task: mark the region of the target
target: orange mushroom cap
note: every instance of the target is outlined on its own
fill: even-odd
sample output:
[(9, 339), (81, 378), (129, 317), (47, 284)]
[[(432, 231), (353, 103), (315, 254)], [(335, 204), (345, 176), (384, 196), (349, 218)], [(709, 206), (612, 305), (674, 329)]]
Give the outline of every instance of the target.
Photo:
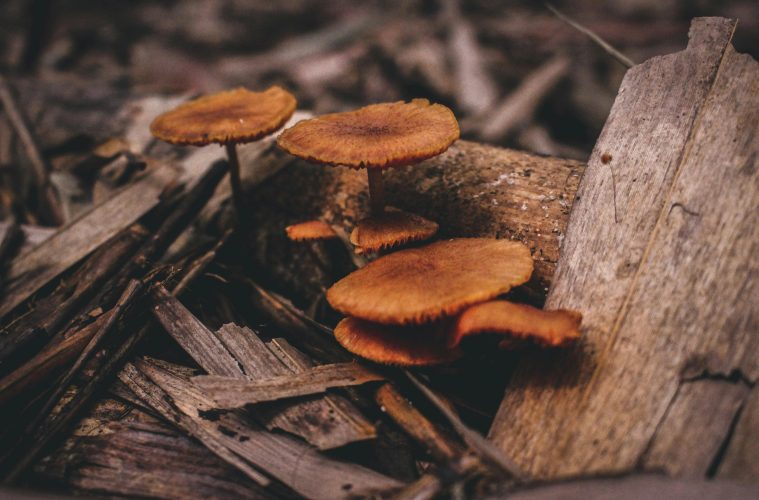
[(475, 305), (464, 311), (456, 320), (453, 327), (453, 333), (450, 339), (450, 345), (456, 346), (464, 336), (482, 333), (491, 333), (508, 334), (513, 339), (526, 339), (544, 346), (554, 347), (565, 345), (579, 338), (580, 334), (579, 326), (582, 320), (581, 313), (571, 310), (541, 310), (528, 305), (513, 303), (503, 300), (496, 300)]
[(292, 94), (276, 85), (262, 92), (253, 92), (243, 88), (225, 91), (202, 97), (186, 103), (158, 116), (150, 125), (151, 132), (155, 137), (173, 144), (204, 146), (211, 143), (227, 144), (251, 142), (267, 135), (281, 128), (292, 115), (296, 107), (296, 99)]
[(351, 243), (360, 248), (364, 252), (373, 252), (414, 241), (422, 241), (433, 237), (438, 231), (438, 224), (421, 216), (403, 211), (393, 207), (386, 207), (385, 212), (359, 221), (350, 236)]
[(331, 226), (324, 222), (319, 220), (314, 220), (291, 225), (286, 228), (286, 232), (289, 239), (293, 241), (318, 241), (338, 238), (337, 234)]
[(413, 164), (442, 153), (459, 137), (459, 127), (453, 112), (441, 104), (431, 104), (425, 99), (415, 99), (408, 103), (399, 102), (370, 105), (353, 111), (329, 114), (299, 122), (282, 133), (277, 140), (279, 146), (292, 155), (317, 163), (332, 165), (343, 165), (355, 168), (386, 168)]
[(454, 315), (470, 305), (491, 299), (529, 280), (533, 269), (533, 262), (528, 248), (520, 242), (483, 238), (464, 238), (436, 242), (424, 247), (402, 250), (382, 257), (340, 280), (327, 291), (327, 299), (332, 307), (343, 314), (378, 323), (403, 325), (428, 323), (442, 317)]
[(406, 327), (382, 325), (350, 317), (340, 321), (334, 330), (335, 339), (347, 350), (356, 355), (378, 363), (405, 366), (423, 366), (450, 362), (460, 357), (462, 353), (459, 349), (448, 347), (448, 330), (439, 324)]

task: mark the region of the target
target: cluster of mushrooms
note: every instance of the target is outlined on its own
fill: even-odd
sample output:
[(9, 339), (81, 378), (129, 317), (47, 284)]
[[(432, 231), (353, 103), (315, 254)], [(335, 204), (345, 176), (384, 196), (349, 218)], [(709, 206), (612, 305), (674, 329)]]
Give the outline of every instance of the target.
[[(329, 114), (301, 121), (280, 133), (276, 143), (286, 152), (316, 164), (367, 169), (371, 213), (357, 223), (349, 238), (357, 253), (381, 254), (377, 259), (336, 282), (327, 292), (328, 303), (345, 317), (334, 329), (335, 338), (346, 350), (374, 362), (410, 366), (430, 365), (453, 361), (462, 355), (460, 344), (464, 337), (484, 333), (501, 335), (500, 347), (511, 347), (526, 341), (548, 347), (564, 346), (578, 339), (581, 314), (570, 310), (547, 311), (498, 298), (530, 279), (534, 267), (529, 249), (520, 242), (487, 238), (460, 238), (419, 245), (437, 234), (438, 224), (423, 217), (384, 205), (383, 169), (412, 165), (445, 152), (459, 137), (458, 122), (449, 108), (420, 98), (407, 102), (374, 104), (349, 112)], [(260, 93), (241, 88), (196, 99), (159, 116), (151, 125), (153, 135), (170, 143), (202, 146), (214, 142), (225, 146), (230, 165), (230, 181), (239, 221), (245, 220), (245, 209), (236, 144), (257, 140), (281, 128), (296, 110), (296, 97), (277, 86)], [(295, 241), (319, 241), (338, 237), (334, 229), (324, 221), (309, 221), (286, 228), (288, 237)], [(417, 246), (390, 253), (395, 247), (413, 243)]]

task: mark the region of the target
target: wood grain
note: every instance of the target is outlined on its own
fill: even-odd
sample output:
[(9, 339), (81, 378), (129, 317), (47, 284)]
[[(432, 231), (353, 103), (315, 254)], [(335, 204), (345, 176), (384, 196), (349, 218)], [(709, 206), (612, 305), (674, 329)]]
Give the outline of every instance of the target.
[(299, 373), (248, 381), (228, 377), (208, 376), (198, 376), (191, 380), (213, 400), (219, 408), (239, 408), (249, 404), (322, 393), (331, 388), (352, 386), (382, 380), (381, 376), (355, 363), (321, 365)]
[[(390, 170), (384, 176), (387, 204), (424, 216), (441, 224), (440, 238), (459, 236), (476, 236), (506, 238), (520, 240), (530, 247), (536, 262), (533, 286), (543, 297), (554, 272), (569, 212), (584, 166), (582, 162), (547, 157), (459, 140), (444, 154), (411, 167)], [(314, 272), (314, 265), (302, 244), (292, 242), (284, 235), (286, 225), (320, 218), (340, 226), (349, 234), (357, 221), (369, 213), (366, 174), (349, 168), (317, 166), (300, 161), (294, 161), (258, 187), (252, 200), (253, 224), (258, 228), (251, 256), (258, 265), (280, 279), (286, 280), (283, 286), (291, 287), (311, 300), (334, 281), (334, 277)]]
[[(251, 330), (228, 324), (215, 333), (210, 330), (201, 322), (178, 300), (159, 287), (154, 293), (155, 299), (154, 314), (165, 329), (196, 362), (211, 375), (253, 380), (279, 376), (292, 375), (292, 371), (275, 356)], [(254, 410), (270, 429), (277, 428), (302, 437), (321, 449), (335, 448), (351, 442), (373, 438), (376, 434), (373, 426), (356, 410), (345, 412), (335, 411), (334, 404), (322, 396)]]
[(92, 209), (60, 230), (40, 244), (13, 261), (9, 268), (7, 278), (8, 282), (5, 298), (0, 306), (0, 316), (4, 316), (44, 285), (97, 248), (146, 213), (158, 203), (161, 194), (169, 183), (176, 177), (176, 172), (170, 166), (166, 165), (158, 168), (140, 180), (130, 185), (108, 200)]
[[(163, 417), (179, 426), (197, 438), (221, 457), (250, 475), (255, 473), (250, 464), (283, 482), (300, 494), (309, 498), (339, 499), (397, 488), (401, 484), (383, 475), (360, 466), (338, 461), (321, 454), (301, 441), (288, 436), (271, 433), (261, 428), (238, 412), (211, 415), (203, 412), (212, 410), (212, 402), (206, 397), (186, 378), (174, 371), (165, 363), (160, 366), (148, 361), (140, 361), (123, 371), (120, 380), (138, 391), (140, 397), (161, 413)], [(257, 474), (257, 482), (261, 483), (261, 476)]]
[[(752, 384), (759, 376), (759, 342), (756, 310), (757, 276), (756, 243), (759, 239), (759, 173), (759, 65), (748, 56), (736, 54), (729, 44), (736, 21), (718, 18), (699, 18), (693, 21), (686, 51), (655, 58), (628, 70), (578, 192), (547, 307), (577, 309), (584, 314), (584, 342), (575, 351), (532, 356), (521, 365), (511, 382), (490, 433), (492, 439), (530, 473), (542, 477), (632, 470), (649, 448), (672, 473), (703, 475), (703, 458), (695, 468), (681, 450), (701, 448), (698, 453), (714, 453), (715, 437), (727, 435), (739, 394), (725, 395), (730, 407), (712, 416), (717, 422), (695, 416), (712, 406), (701, 394), (701, 404), (677, 389), (695, 373), (719, 377), (737, 373)], [(688, 443), (672, 438), (686, 427), (688, 418), (705, 427), (681, 434)], [(759, 438), (757, 430), (744, 438), (754, 442)]]

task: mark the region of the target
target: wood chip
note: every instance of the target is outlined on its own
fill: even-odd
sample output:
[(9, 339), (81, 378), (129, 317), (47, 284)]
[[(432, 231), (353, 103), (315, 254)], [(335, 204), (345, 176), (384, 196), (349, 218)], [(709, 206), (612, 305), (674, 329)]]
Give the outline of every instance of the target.
[(212, 376), (199, 376), (192, 379), (216, 404), (218, 408), (238, 408), (250, 404), (287, 398), (322, 393), (331, 388), (359, 385), (384, 379), (383, 377), (355, 363), (320, 365), (299, 373), (250, 381), (243, 381), (235, 378)]

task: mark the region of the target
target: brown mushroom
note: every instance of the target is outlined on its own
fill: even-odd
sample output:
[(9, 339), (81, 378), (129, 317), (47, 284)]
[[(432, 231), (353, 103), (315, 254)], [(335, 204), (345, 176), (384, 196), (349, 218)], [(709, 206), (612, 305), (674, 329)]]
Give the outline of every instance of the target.
[(288, 238), (292, 241), (321, 241), (333, 239), (337, 239), (338, 235), (330, 225), (323, 221), (317, 220), (313, 220), (291, 225), (285, 228)]
[(363, 220), (359, 224), (352, 232), (350, 236), (350, 242), (363, 252), (375, 252), (396, 245), (402, 245), (411, 241), (425, 240), (434, 236), (438, 230), (438, 224), (418, 215), (403, 211), (393, 207), (386, 207), (384, 212)]
[(332, 307), (343, 314), (377, 323), (401, 325), (428, 323), (440, 318), (457, 314), (468, 306), (494, 298), (529, 280), (533, 269), (533, 262), (528, 248), (520, 242), (483, 238), (464, 238), (436, 242), (423, 247), (403, 250), (382, 257), (340, 280), (327, 291), (327, 299)]
[(481, 333), (495, 333), (507, 335), (512, 339), (525, 339), (544, 346), (553, 347), (565, 345), (574, 341), (580, 337), (579, 327), (583, 317), (579, 312), (571, 310), (543, 310), (524, 304), (519, 304), (501, 300), (495, 300), (472, 306), (462, 313), (455, 321), (449, 341), (449, 345), (457, 346), (463, 337)]
[(155, 137), (173, 144), (201, 146), (217, 143), (225, 146), (230, 166), (230, 179), (234, 201), (239, 218), (244, 221), (245, 213), (236, 144), (255, 141), (281, 128), (294, 113), (296, 106), (296, 100), (294, 96), (280, 87), (274, 86), (262, 92), (253, 92), (243, 88), (239, 88), (205, 96), (183, 104), (159, 116), (151, 123), (150, 130)]
[(348, 351), (358, 356), (378, 363), (405, 366), (424, 366), (451, 362), (460, 357), (462, 352), (457, 348), (449, 346), (449, 330), (437, 323), (421, 326), (406, 326), (384, 325), (349, 317), (340, 321), (334, 330), (335, 339)]
[(401, 326), (380, 324), (351, 317), (343, 319), (334, 330), (336, 340), (347, 350), (356, 355), (378, 363), (408, 366), (432, 365), (454, 361), (462, 355), (460, 344), (465, 337), (481, 334), (500, 334), (506, 337), (499, 343), (499, 347), (513, 347), (521, 341), (526, 341), (545, 347), (563, 347), (575, 341), (580, 337), (579, 327), (582, 317), (579, 312), (568, 310), (544, 311), (528, 305), (508, 302), (504, 300), (495, 300), (471, 306), (454, 319), (445, 319), (422, 325)]
[(372, 216), (358, 223), (358, 231), (352, 239), (365, 250), (364, 239), (367, 234), (367, 244), (376, 249), (393, 246), (400, 243), (428, 238), (433, 223), (418, 216), (410, 217), (397, 214), (386, 218), (384, 190), (382, 177), (383, 169), (411, 165), (444, 152), (459, 136), (458, 124), (451, 110), (439, 104), (431, 104), (425, 99), (415, 99), (408, 103), (400, 102), (370, 105), (354, 111), (330, 114), (300, 122), (283, 132), (277, 140), (278, 145), (289, 153), (312, 162), (329, 165), (338, 165), (367, 169), (370, 201)]

